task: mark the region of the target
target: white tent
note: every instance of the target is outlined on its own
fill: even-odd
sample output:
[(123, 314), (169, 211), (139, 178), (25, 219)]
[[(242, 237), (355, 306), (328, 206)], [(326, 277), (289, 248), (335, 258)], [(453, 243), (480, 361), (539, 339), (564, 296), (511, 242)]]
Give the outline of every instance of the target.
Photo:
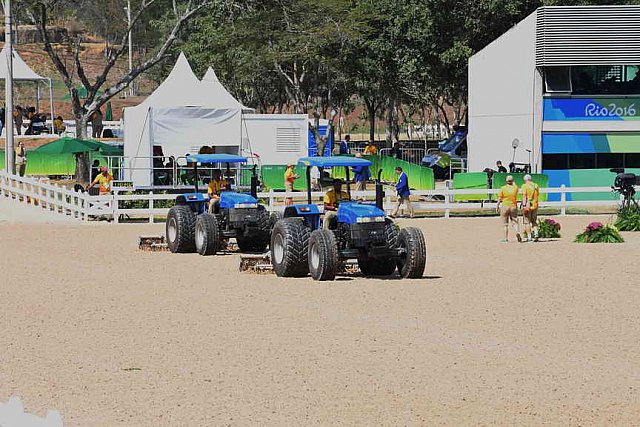
[(210, 66), (200, 82), (203, 93), (216, 104), (219, 108), (240, 108), (245, 113), (252, 113), (256, 110), (244, 106), (232, 96), (220, 82), (214, 70)]
[[(50, 106), (51, 118), (53, 120), (54, 111), (53, 102), (53, 92), (51, 79), (43, 77), (34, 72), (23, 60), (15, 49), (13, 51), (12, 57), (13, 72), (12, 77), (14, 81), (31, 81), (36, 83), (36, 102), (39, 104), (40, 97), (40, 82), (46, 82), (49, 87)], [(7, 65), (7, 61), (0, 61), (0, 79), (5, 80), (8, 74)], [(7, 45), (2, 50), (1, 54), (3, 58), (6, 56)], [(39, 110), (38, 105), (35, 107)]]
[(241, 147), (242, 107), (225, 89), (226, 97), (220, 99), (215, 96), (215, 89), (209, 81), (207, 88), (194, 74), (185, 56), (181, 54), (169, 76), (146, 100), (137, 106), (124, 109), (124, 141), (125, 157), (131, 172), (129, 178), (138, 186), (152, 185), (151, 158), (154, 146), (162, 146), (164, 156), (172, 156), (178, 158), (203, 146), (228, 147), (237, 153)]

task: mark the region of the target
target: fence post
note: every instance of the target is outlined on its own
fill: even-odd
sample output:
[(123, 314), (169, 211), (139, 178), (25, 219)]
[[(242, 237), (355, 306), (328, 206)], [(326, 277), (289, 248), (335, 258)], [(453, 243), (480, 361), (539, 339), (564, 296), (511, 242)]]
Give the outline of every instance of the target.
[(149, 217), (149, 223), (153, 223), (154, 221), (154, 217), (153, 212), (154, 204), (153, 195), (154, 195), (153, 191), (150, 191), (149, 194), (149, 212), (150, 210)]
[(272, 187), (269, 192), (269, 210), (272, 211), (275, 209), (274, 204), (275, 204), (274, 195), (274, 191)]
[(566, 204), (565, 206), (566, 200), (566, 187), (563, 183), (560, 188), (562, 189), (560, 198), (561, 202), (561, 216), (565, 216), (566, 214)]
[(113, 222), (117, 224), (118, 222), (119, 224), (119, 203), (118, 199), (119, 189), (118, 187), (114, 188), (113, 197), (113, 205), (112, 209), (113, 215)]

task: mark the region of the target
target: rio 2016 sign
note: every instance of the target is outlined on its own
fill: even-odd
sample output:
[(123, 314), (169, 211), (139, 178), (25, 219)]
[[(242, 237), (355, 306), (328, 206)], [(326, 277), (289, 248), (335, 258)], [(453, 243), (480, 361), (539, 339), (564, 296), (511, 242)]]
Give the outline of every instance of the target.
[(543, 114), (544, 120), (551, 121), (573, 121), (596, 120), (640, 120), (640, 110), (635, 106), (640, 105), (640, 97), (638, 98), (565, 98), (561, 99), (545, 98), (543, 102)]

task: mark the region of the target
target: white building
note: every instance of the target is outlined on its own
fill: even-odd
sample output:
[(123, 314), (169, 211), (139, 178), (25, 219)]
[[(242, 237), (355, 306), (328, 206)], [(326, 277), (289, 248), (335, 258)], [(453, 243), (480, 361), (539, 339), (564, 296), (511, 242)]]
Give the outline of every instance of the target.
[[(580, 6), (576, 7), (544, 7), (540, 8), (471, 58), (469, 62), (469, 171), (478, 171), (494, 166), (496, 161), (530, 163), (534, 171), (550, 175), (550, 185), (575, 185), (613, 167), (640, 168), (640, 6)], [(519, 147), (513, 151), (513, 139), (519, 140)]]

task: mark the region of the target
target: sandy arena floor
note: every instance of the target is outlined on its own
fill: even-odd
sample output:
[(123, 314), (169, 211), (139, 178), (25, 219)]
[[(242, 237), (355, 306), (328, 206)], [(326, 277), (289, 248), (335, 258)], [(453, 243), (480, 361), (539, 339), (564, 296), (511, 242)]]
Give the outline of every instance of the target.
[(55, 224), (15, 224), (0, 221), (0, 326), (0, 402), (14, 395), (21, 397), (27, 411), (43, 416), (47, 409), (59, 409), (67, 426), (355, 425), (638, 425), (640, 412), (640, 234), (626, 234), (626, 245), (577, 245), (570, 240), (592, 217), (561, 217), (565, 239), (536, 244), (501, 244), (498, 219), (415, 220), (410, 223), (424, 229), (428, 240), (429, 262), (425, 279), (410, 281), (368, 279), (350, 275), (330, 284), (238, 272), (238, 255), (214, 257), (138, 252), (137, 235), (163, 233), (163, 225)]

